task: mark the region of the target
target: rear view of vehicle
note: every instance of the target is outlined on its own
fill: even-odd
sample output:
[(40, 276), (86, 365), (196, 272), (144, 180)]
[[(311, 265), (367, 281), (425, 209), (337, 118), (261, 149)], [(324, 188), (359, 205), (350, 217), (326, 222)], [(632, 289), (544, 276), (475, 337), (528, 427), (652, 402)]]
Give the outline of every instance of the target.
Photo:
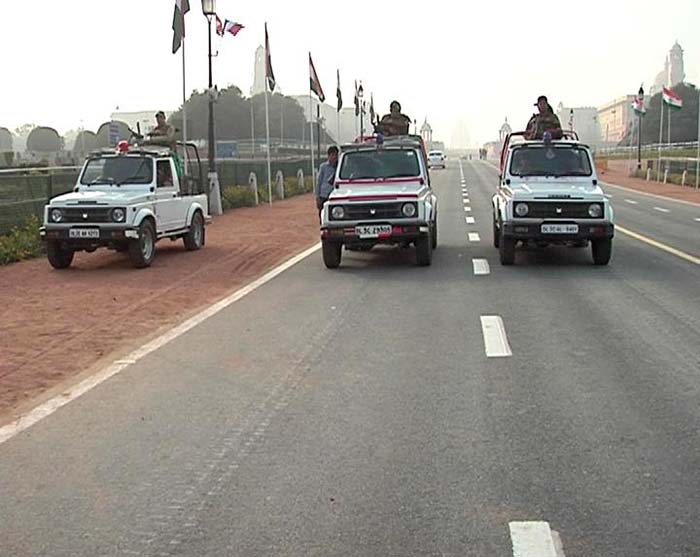
[(323, 208), (321, 231), (324, 264), (329, 268), (338, 267), (341, 261), (343, 247), (350, 250), (367, 251), (379, 244), (415, 246), (417, 263), (421, 265), (430, 265), (433, 251), (437, 246), (437, 199), (430, 186), (425, 155), (418, 139), (408, 136), (388, 139), (379, 145), (373, 142), (349, 145), (342, 148), (335, 183), (336, 188)]
[(442, 169), (446, 168), (445, 158), (446, 158), (443, 152), (438, 150), (434, 150), (429, 152), (428, 156), (429, 166), (431, 168), (442, 168)]

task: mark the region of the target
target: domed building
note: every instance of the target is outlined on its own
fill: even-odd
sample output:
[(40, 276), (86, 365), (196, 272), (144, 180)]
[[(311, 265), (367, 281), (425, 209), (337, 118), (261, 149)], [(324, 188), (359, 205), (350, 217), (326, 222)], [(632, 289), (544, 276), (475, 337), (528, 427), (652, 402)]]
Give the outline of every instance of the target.
[(672, 87), (683, 82), (685, 78), (683, 53), (685, 53), (677, 40), (671, 49), (665, 61), (664, 70), (659, 73), (654, 80), (654, 84), (650, 92), (651, 96), (660, 92), (663, 87)]

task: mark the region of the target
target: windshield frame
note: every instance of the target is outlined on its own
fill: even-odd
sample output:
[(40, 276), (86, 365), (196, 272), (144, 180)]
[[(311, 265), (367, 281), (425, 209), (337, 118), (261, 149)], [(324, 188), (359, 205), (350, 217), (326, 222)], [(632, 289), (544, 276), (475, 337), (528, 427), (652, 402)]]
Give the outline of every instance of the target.
[[(418, 149), (414, 148), (399, 148), (386, 147), (379, 149), (369, 149), (351, 150), (344, 152), (339, 164), (338, 173), (338, 179), (345, 181), (375, 180), (402, 179), (413, 179), (417, 180), (424, 179), (425, 172), (422, 162), (422, 156)], [(354, 156), (369, 155), (375, 154), (380, 152), (401, 153), (410, 153), (413, 157), (413, 161), (415, 161), (415, 174), (396, 173), (378, 176), (369, 176), (365, 174), (357, 176), (352, 175), (348, 176), (344, 174), (348, 159)]]
[[(152, 184), (154, 177), (154, 161), (153, 157), (145, 155), (123, 155), (117, 156), (103, 155), (101, 156), (92, 156), (85, 162), (79, 178), (79, 184), (82, 186), (110, 186), (114, 185), (121, 186), (143, 186)], [(103, 160), (125, 160), (123, 159), (138, 160), (141, 162), (133, 168), (140, 170), (145, 160), (150, 162), (147, 167), (147, 173), (142, 180), (134, 180), (134, 178), (130, 178), (126, 181), (118, 182), (112, 177), (98, 181), (94, 180), (86, 180), (86, 176), (91, 162)]]
[[(508, 174), (511, 176), (524, 179), (529, 178), (591, 178), (594, 174), (595, 167), (588, 149), (581, 145), (568, 144), (536, 145), (526, 145), (514, 146), (511, 150), (508, 162)], [(571, 171), (565, 173), (559, 172), (530, 172), (525, 174), (513, 171), (513, 166), (517, 154), (521, 151), (543, 150), (548, 149), (574, 151), (585, 154), (588, 170), (583, 170), (579, 173), (575, 173)]]

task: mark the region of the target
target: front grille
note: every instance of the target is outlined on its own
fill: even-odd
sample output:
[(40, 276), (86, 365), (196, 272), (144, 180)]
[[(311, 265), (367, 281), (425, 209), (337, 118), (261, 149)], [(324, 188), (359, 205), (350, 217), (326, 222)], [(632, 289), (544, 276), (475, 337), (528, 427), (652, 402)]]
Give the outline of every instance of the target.
[[(525, 218), (560, 219), (564, 218), (579, 219), (588, 219), (593, 218), (588, 214), (588, 209), (591, 203), (587, 202), (526, 202), (529, 207), (529, 211)], [(516, 219), (519, 216), (515, 215)]]
[(333, 219), (336, 220), (361, 221), (370, 220), (379, 220), (403, 218), (401, 210), (403, 203), (385, 203), (381, 204), (355, 204), (343, 205), (345, 211), (345, 215), (343, 219)]
[(111, 218), (110, 213), (112, 208), (108, 207), (104, 208), (99, 208), (91, 207), (89, 208), (66, 208), (62, 209), (63, 214), (63, 218), (61, 222), (68, 223), (104, 223), (111, 222)]

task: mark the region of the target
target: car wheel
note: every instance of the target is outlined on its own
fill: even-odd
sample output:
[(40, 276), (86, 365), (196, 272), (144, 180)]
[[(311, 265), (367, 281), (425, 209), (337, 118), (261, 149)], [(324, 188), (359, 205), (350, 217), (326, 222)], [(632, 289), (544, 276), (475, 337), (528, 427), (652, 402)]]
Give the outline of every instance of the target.
[(201, 212), (197, 211), (194, 215), (188, 233), (183, 238), (185, 248), (190, 251), (194, 251), (199, 249), (204, 245), (205, 235), (204, 220)]
[(342, 243), (338, 242), (322, 241), (322, 252), (324, 264), (327, 268), (332, 269), (338, 268), (341, 262), (342, 256)]
[(144, 220), (139, 227), (139, 238), (131, 241), (129, 245), (129, 255), (134, 267), (139, 268), (145, 268), (151, 265), (155, 257), (155, 249), (156, 235), (153, 223), (149, 220)]
[(516, 240), (512, 238), (508, 238), (503, 235), (503, 229), (501, 229), (499, 239), (499, 253), (500, 261), (502, 265), (513, 265), (515, 261), (515, 250)]
[(438, 225), (437, 216), (436, 218), (431, 229), (431, 249), (433, 250), (437, 249), (438, 243)]
[(430, 266), (432, 261), (432, 241), (429, 235), (420, 235), (416, 242), (416, 261), (419, 266)]
[(51, 266), (56, 269), (67, 269), (71, 264), (74, 257), (74, 251), (69, 249), (63, 249), (59, 242), (47, 242), (47, 257)]
[(612, 251), (612, 239), (601, 239), (591, 241), (593, 261), (595, 265), (607, 265), (611, 259)]
[(493, 225), (493, 244), (495, 248), (499, 248), (500, 240), (499, 231), (496, 222), (495, 218), (494, 217), (492, 227)]

